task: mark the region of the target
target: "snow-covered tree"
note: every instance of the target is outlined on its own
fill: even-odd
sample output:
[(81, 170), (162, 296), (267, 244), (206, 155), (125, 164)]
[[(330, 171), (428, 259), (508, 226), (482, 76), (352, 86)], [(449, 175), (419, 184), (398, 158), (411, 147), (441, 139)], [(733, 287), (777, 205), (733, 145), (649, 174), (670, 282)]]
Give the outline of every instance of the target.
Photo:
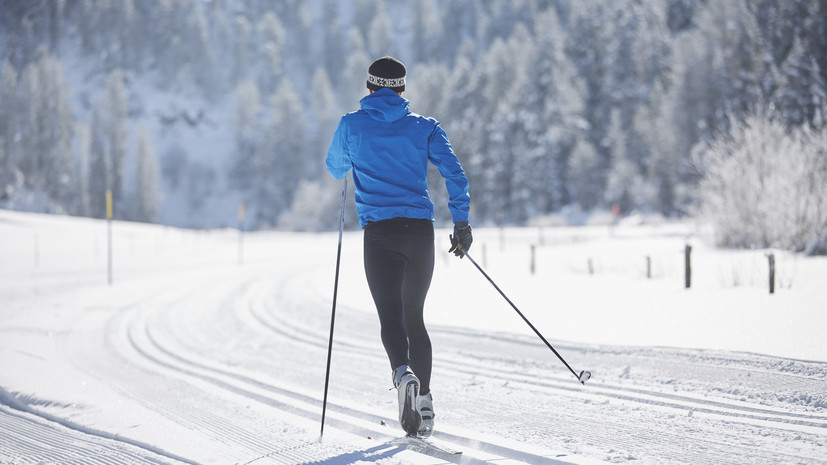
[(589, 210), (599, 205), (603, 194), (602, 183), (602, 176), (599, 171), (600, 161), (599, 155), (589, 141), (580, 139), (573, 150), (569, 165), (570, 183), (570, 196), (582, 209)]
[[(293, 202), (288, 211), (284, 212), (279, 219), (279, 227), (290, 230), (312, 232), (334, 229), (338, 228), (341, 205), (341, 198), (342, 186), (341, 181), (334, 180), (330, 176), (317, 181), (302, 180), (297, 187)], [(359, 225), (354, 203), (350, 202), (346, 205), (345, 218), (346, 227), (355, 227)]]
[(316, 124), (313, 131), (308, 131), (310, 146), (308, 151), (311, 159), (321, 162), (325, 157), (339, 118), (341, 116), (337, 100), (327, 73), (323, 67), (318, 67), (314, 73), (311, 86), (312, 90), (310, 108)]
[[(339, 76), (344, 68), (347, 59), (346, 38), (346, 33), (347, 29), (342, 23), (340, 12), (340, 4), (342, 3), (337, 0), (323, 0), (322, 13), (320, 23), (315, 29), (321, 37), (320, 41), (322, 49), (319, 55), (323, 58), (323, 63), (327, 72), (328, 76)], [(339, 89), (338, 82), (333, 83), (335, 89)]]
[(260, 94), (258, 88), (254, 82), (247, 80), (238, 85), (235, 91), (235, 97), (236, 103), (233, 121), (235, 133), (235, 155), (232, 160), (232, 169), (233, 185), (242, 192), (249, 192), (252, 188), (255, 176), (258, 171), (255, 160), (260, 145), (261, 131), (260, 114), (261, 109)]
[(186, 15), (186, 19), (184, 23), (187, 36), (184, 40), (189, 68), (192, 78), (209, 96), (216, 84), (214, 77), (213, 50), (210, 44), (210, 34), (208, 21), (202, 8), (196, 5), (192, 7), (190, 13)]
[(128, 104), (124, 76), (122, 72), (116, 69), (109, 73), (106, 83), (106, 92), (104, 102), (104, 123), (106, 127), (106, 148), (111, 165), (111, 188), (113, 195), (115, 205), (122, 208), (123, 204), (119, 205), (125, 194), (124, 184), (125, 167), (127, 152), (127, 143), (128, 133), (126, 127), (128, 119)]
[(90, 189), (90, 173), (91, 141), (91, 134), (90, 125), (85, 122), (77, 122), (74, 127), (76, 160), (74, 176), (77, 181), (77, 214), (84, 216), (94, 216), (91, 208)]
[(369, 57), (366, 51), (364, 39), (360, 31), (356, 28), (352, 28), (348, 35), (351, 50), (346, 61), (344, 72), (339, 74), (341, 82), (339, 86), (339, 91), (341, 106), (349, 111), (358, 108), (358, 103), (368, 92), (366, 88), (366, 80), (367, 70), (373, 60), (380, 57)]
[(135, 219), (139, 221), (154, 222), (157, 218), (159, 205), (161, 198), (158, 162), (151, 136), (147, 126), (141, 123), (138, 130), (136, 161), (136, 179), (134, 196), (135, 202)]
[(815, 57), (805, 51), (800, 39), (796, 38), (786, 60), (779, 71), (780, 77), (779, 81), (780, 87), (776, 94), (777, 107), (788, 124), (799, 126), (812, 122), (816, 119), (816, 115), (827, 101), (827, 86)]
[(743, 247), (778, 247), (795, 250), (816, 249), (821, 252), (827, 240), (827, 151), (825, 131), (803, 128), (787, 129), (784, 124), (764, 115), (751, 115), (741, 123), (734, 123), (729, 133), (712, 142), (699, 156), (698, 165), (702, 168), (704, 177), (701, 184), (702, 212), (715, 226), (716, 239), (720, 245)]
[(258, 49), (261, 55), (260, 60), (262, 69), (259, 84), (259, 88), (263, 93), (268, 94), (272, 93), (275, 89), (282, 76), (283, 70), (282, 48), (285, 33), (279, 18), (272, 12), (267, 12), (258, 25), (258, 31), (260, 47)]
[(22, 133), (25, 146), (25, 155), (20, 163), (21, 171), (25, 178), (27, 187), (33, 190), (40, 190), (46, 193), (59, 211), (70, 212), (74, 211), (74, 192), (71, 144), (74, 120), (69, 104), (69, 90), (64, 78), (62, 65), (58, 59), (41, 47), (37, 60), (26, 66), (21, 77), (25, 111), (27, 116)]
[[(7, 39), (0, 51), (0, 146), (0, 187), (4, 205), (101, 215), (99, 189), (112, 188), (119, 214), (125, 214), (123, 184), (127, 129), (144, 119), (156, 117), (161, 100), (189, 114), (192, 105), (205, 110), (197, 126), (153, 125), (152, 139), (162, 146), (165, 184), (185, 200), (168, 204), (189, 206), (192, 216), (207, 211), (210, 191), (226, 184), (229, 195), (243, 198), (255, 219), (266, 182), (263, 173), (277, 174), (295, 182), (324, 178), (322, 158), (341, 112), (355, 110), (365, 94), (365, 72), (372, 60), (388, 53), (407, 64), (412, 110), (439, 118), (469, 176), (477, 220), (518, 222), (573, 206), (585, 209), (606, 208), (613, 202), (672, 215), (688, 213), (699, 196), (690, 155), (743, 120), (754, 109), (773, 108), (773, 118), (793, 132), (799, 127), (824, 128), (827, 100), (827, 2), (803, 0), (620, 0), (514, 0), (339, 1), (331, 0), (236, 1), (34, 0), (4, 3), (0, 11), (0, 32)], [(225, 144), (215, 144), (196, 156), (188, 141), (204, 134), (234, 145), (226, 155), (215, 152)], [(288, 79), (296, 88), (286, 107), (276, 110), (272, 104)], [(295, 202), (279, 198), (280, 204), (264, 214), (270, 224)], [(221, 174), (202, 159), (228, 156), (229, 174)], [(89, 209), (84, 207), (82, 173), (88, 168)], [(276, 123), (278, 112), (289, 115), (289, 122)], [(444, 195), (439, 182), (431, 188), (434, 196)], [(302, 140), (284, 127), (300, 128)], [(283, 173), (261, 167), (283, 165)], [(444, 208), (437, 205), (437, 217), (445, 216)], [(75, 86), (69, 99), (67, 81)]]
[(248, 78), (251, 63), (249, 43), (253, 32), (253, 27), (248, 19), (242, 16), (236, 16), (234, 23), (233, 36), (233, 54), (232, 52), (233, 63), (231, 68), (233, 72), (232, 78), (233, 82), (240, 82)]
[(610, 76), (612, 72), (611, 65), (616, 55), (612, 55), (613, 44), (618, 39), (614, 34), (611, 12), (615, 7), (614, 2), (598, 1), (596, 2), (577, 2), (572, 5), (572, 16), (570, 28), (567, 38), (566, 53), (574, 63), (583, 86), (583, 116), (588, 125), (586, 135), (597, 158), (594, 175), (598, 185), (603, 187), (610, 160), (610, 152), (606, 136), (609, 128), (611, 110), (613, 99)]
[(373, 57), (379, 57), (391, 54), (391, 47), (393, 36), (393, 26), (383, 3), (377, 4), (377, 10), (373, 12), (373, 19), (367, 34), (367, 41), (368, 53)]
[(409, 19), (412, 21), (411, 28), (414, 32), (416, 39), (413, 44), (413, 56), (416, 61), (425, 62), (431, 61), (440, 58), (442, 54), (440, 50), (442, 42), (443, 26), (440, 16), (440, 8), (434, 0), (420, 0), (412, 4), (412, 13)]
[(106, 130), (103, 118), (103, 111), (98, 104), (92, 108), (91, 121), (89, 127), (90, 132), (89, 165), (89, 193), (90, 215), (97, 218), (106, 218), (106, 205), (105, 200), (106, 192), (112, 190), (112, 168), (111, 155), (106, 148)]
[(0, 71), (0, 156), (0, 195), (0, 202), (5, 202), (12, 199), (15, 190), (20, 180), (19, 164), (20, 156), (20, 143), (18, 135), (20, 130), (21, 118), (20, 96), (18, 92), (18, 74), (15, 68), (9, 61), (5, 60)]
[(527, 182), (531, 187), (533, 199), (538, 214), (548, 214), (558, 210), (570, 202), (567, 189), (568, 177), (568, 162), (573, 148), (582, 128), (582, 93), (578, 87), (579, 80), (570, 60), (565, 55), (565, 36), (559, 16), (552, 7), (535, 16), (534, 24), (536, 51), (536, 58), (529, 60), (527, 73), (532, 82), (526, 82), (524, 109), (538, 119), (530, 137), (535, 140), (536, 148), (528, 165)]
[(289, 208), (300, 180), (319, 176), (310, 176), (324, 169), (313, 157), (309, 157), (306, 151), (303, 105), (292, 84), (288, 79), (284, 79), (270, 99), (268, 107), (269, 119), (265, 138), (266, 142), (261, 151), (259, 159), (263, 177), (259, 197), (261, 203), (270, 206), (273, 210), (260, 219), (267, 224), (275, 224), (279, 214)]
[(624, 212), (632, 210), (640, 206), (642, 200), (639, 195), (642, 182), (638, 167), (629, 156), (628, 146), (629, 142), (625, 131), (621, 127), (622, 123), (620, 119), (619, 110), (615, 109), (612, 112), (610, 129), (607, 136), (610, 142), (611, 152), (611, 168), (608, 173), (603, 198), (607, 205), (618, 205)]

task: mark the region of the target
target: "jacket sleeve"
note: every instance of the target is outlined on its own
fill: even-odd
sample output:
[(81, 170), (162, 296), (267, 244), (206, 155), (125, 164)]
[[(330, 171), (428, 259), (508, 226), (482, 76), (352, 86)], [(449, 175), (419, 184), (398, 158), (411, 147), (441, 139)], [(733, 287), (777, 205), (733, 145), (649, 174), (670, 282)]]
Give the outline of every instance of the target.
[(445, 179), (449, 198), (449, 208), (454, 222), (469, 221), (470, 200), (468, 179), (448, 139), (447, 135), (437, 122), (429, 139), (429, 160), (434, 164)]
[(347, 145), (347, 125), (344, 116), (340, 121), (335, 133), (326, 157), (326, 166), (329, 173), (336, 179), (341, 179), (345, 177), (352, 167), (352, 164)]

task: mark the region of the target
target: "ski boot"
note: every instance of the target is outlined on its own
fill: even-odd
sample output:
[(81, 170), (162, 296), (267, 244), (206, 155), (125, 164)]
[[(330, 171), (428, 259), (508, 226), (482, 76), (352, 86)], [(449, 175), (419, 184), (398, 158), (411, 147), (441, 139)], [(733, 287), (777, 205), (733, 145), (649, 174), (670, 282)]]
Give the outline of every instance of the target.
[(402, 365), (394, 370), (393, 375), (393, 382), (398, 392), (399, 410), (399, 420), (402, 427), (410, 437), (418, 434), (422, 421), (418, 408), (418, 404), (417, 399), (419, 391), (419, 381), (408, 365)]
[(423, 437), (429, 437), (433, 430), (435, 416), (433, 411), (432, 394), (429, 392), (428, 394), (417, 396), (417, 406), (421, 419), (421, 424), (418, 432), (418, 436)]

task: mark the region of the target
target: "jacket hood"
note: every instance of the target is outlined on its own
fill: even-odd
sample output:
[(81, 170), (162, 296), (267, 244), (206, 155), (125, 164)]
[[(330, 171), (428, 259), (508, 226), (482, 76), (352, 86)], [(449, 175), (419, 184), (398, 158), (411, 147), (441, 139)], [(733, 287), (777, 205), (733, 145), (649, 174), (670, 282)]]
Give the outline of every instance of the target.
[(383, 88), (375, 92), (364, 97), (360, 102), (361, 107), (369, 116), (375, 120), (385, 122), (392, 122), (400, 119), (409, 113), (409, 101), (399, 95), (395, 92), (387, 88)]

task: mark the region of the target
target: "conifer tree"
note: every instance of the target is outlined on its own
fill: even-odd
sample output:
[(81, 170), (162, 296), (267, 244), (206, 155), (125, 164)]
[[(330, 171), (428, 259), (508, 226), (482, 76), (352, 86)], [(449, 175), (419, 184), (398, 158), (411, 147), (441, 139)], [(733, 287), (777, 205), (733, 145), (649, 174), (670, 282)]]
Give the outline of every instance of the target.
[(111, 187), (114, 203), (118, 210), (122, 210), (122, 200), (125, 194), (124, 183), (125, 167), (127, 152), (127, 139), (128, 135), (126, 127), (128, 119), (128, 104), (123, 72), (116, 69), (109, 73), (106, 83), (106, 93), (104, 103), (105, 114), (101, 115), (105, 118), (104, 122), (106, 129), (106, 149), (110, 165)]
[(146, 125), (142, 124), (139, 127), (136, 160), (135, 218), (139, 221), (153, 222), (157, 219), (160, 200), (159, 171), (157, 158), (150, 133)]

